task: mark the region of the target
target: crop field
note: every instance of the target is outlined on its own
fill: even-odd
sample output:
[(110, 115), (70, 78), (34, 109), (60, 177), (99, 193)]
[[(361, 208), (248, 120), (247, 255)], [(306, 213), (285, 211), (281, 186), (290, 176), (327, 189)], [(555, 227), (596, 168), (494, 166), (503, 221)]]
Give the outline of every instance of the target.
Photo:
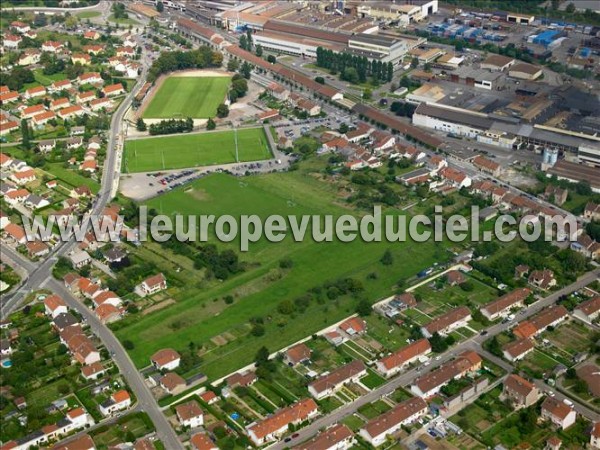
[[(417, 244), (411, 241), (391, 244), (386, 241), (366, 243), (359, 239), (347, 244), (339, 241), (317, 243), (311, 238), (309, 226), (308, 237), (297, 243), (288, 235), (282, 242), (272, 243), (264, 239), (251, 244), (248, 252), (239, 253), (241, 263), (247, 265), (244, 272), (222, 281), (204, 280), (201, 271), (189, 271), (189, 283), (174, 296), (177, 303), (152, 313), (123, 320), (115, 329), (118, 338), (132, 341), (131, 356), (138, 367), (146, 367), (150, 355), (158, 349), (169, 347), (183, 350), (191, 341), (202, 350), (201, 371), (213, 380), (252, 362), (257, 350), (263, 345), (273, 352), (353, 313), (361, 296), (373, 302), (392, 293), (397, 282), (413, 276), (425, 267), (449, 257), (445, 243), (426, 242)], [(219, 216), (227, 214), (237, 217), (243, 214), (255, 214), (263, 218), (275, 214), (296, 216), (331, 213), (334, 217), (351, 213), (361, 215), (340, 202), (334, 186), (318, 180), (304, 167), (292, 172), (268, 174), (240, 179), (224, 174), (213, 174), (149, 201), (147, 206), (167, 215), (197, 213)], [(345, 295), (332, 300), (323, 294), (320, 300), (313, 299), (304, 310), (287, 315), (278, 310), (278, 305), (285, 300), (293, 302), (309, 290), (343, 278), (352, 278), (363, 284), (364, 292), (356, 297)], [(264, 321), (264, 334), (257, 336), (249, 334), (251, 320), (258, 317)], [(219, 249), (231, 249), (238, 252), (240, 242), (222, 243), (209, 237), (209, 243), (215, 243)], [(379, 261), (387, 248), (393, 254), (393, 264), (385, 265)], [(291, 268), (282, 269), (279, 264), (286, 257), (293, 263)], [(221, 300), (229, 294), (235, 300), (229, 305)], [(226, 336), (216, 343), (214, 338)]]
[(224, 101), (230, 82), (230, 78), (226, 76), (208, 77), (195, 77), (171, 76), (165, 79), (151, 99), (143, 114), (143, 118), (163, 119), (168, 118), (207, 118), (215, 116), (218, 105)]
[[(224, 131), (222, 132), (214, 132), (131, 140), (126, 141), (123, 163), (124, 171), (129, 173), (176, 169), (231, 163), (236, 162), (236, 152), (235, 135), (233, 131)], [(239, 161), (244, 162), (268, 159), (272, 156), (263, 127), (237, 130), (237, 142)]]

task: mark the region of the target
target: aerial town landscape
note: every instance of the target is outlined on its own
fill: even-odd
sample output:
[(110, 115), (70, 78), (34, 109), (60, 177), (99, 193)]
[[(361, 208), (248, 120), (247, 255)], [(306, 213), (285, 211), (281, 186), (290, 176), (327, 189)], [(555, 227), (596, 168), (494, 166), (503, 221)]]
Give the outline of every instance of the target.
[[(307, 450), (600, 449), (600, 1), (582, 0), (0, 0), (0, 449), (238, 450), (256, 448)], [(326, 222), (325, 215), (360, 225), (360, 239), (330, 238), (314, 228), (301, 240), (294, 234), (268, 231), (278, 215)], [(190, 219), (202, 213), (216, 222), (199, 232), (206, 239), (180, 238), (179, 230), (164, 239), (146, 224)], [(387, 219), (421, 220), (406, 238), (374, 239), (377, 209)], [(457, 216), (478, 225), (461, 239), (450, 238)], [(243, 226), (252, 215), (254, 235), (244, 237)], [(437, 225), (449, 227), (446, 236), (437, 235)], [(435, 238), (419, 238), (435, 228)]]

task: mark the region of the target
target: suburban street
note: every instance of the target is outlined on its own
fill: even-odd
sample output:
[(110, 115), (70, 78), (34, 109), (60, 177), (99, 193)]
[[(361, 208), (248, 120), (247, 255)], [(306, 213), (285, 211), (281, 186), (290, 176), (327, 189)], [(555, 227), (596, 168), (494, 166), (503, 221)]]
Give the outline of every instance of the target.
[[(361, 407), (392, 393), (398, 388), (408, 385), (416, 378), (424, 373), (419, 367), (410, 370), (392, 379), (387, 383), (373, 390), (354, 401), (339, 408), (329, 415), (319, 418), (304, 428), (298, 431), (298, 435), (291, 443), (279, 442), (272, 444), (269, 449), (280, 450), (304, 441), (316, 435), (321, 429), (326, 428), (353, 414)], [(488, 334), (484, 336), (478, 334), (460, 343), (443, 354), (439, 360), (432, 360), (426, 371), (432, 370), (466, 350), (472, 350), (508, 371), (512, 371), (512, 366), (505, 361), (492, 355), (482, 348), (482, 342), (510, 328), (512, 323), (500, 323), (488, 328)], [(569, 294), (578, 290), (589, 284), (600, 276), (600, 270), (594, 270), (583, 275), (577, 281), (566, 287), (533, 304), (518, 315), (519, 321), (524, 320), (556, 302), (561, 295)], [(600, 420), (600, 415), (581, 404), (573, 402), (577, 411), (592, 420)], [(547, 391), (549, 387), (539, 380), (535, 383), (543, 391)], [(560, 399), (567, 397), (557, 392), (556, 397)]]

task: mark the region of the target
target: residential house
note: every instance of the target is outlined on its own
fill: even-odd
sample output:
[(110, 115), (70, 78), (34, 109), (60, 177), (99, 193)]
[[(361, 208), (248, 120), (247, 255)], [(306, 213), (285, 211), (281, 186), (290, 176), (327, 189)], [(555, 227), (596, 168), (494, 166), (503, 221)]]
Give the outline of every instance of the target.
[(277, 439), (288, 431), (290, 425), (294, 425), (305, 421), (314, 417), (318, 413), (318, 409), (317, 405), (313, 399), (303, 399), (292, 405), (278, 411), (272, 415), (246, 428), (248, 434), (253, 443), (257, 446), (261, 446), (266, 443)]
[(275, 82), (271, 82), (267, 88), (267, 92), (273, 97), (281, 101), (286, 101), (290, 95), (290, 91), (285, 88), (281, 85)]
[(501, 171), (501, 165), (495, 162), (480, 155), (478, 155), (471, 160), (472, 164), (478, 169), (483, 172), (487, 173), (495, 177), (499, 176)]
[(576, 413), (574, 409), (562, 401), (557, 398), (549, 396), (543, 401), (541, 408), (541, 418), (544, 420), (548, 420), (554, 425), (562, 429), (566, 429), (575, 423), (576, 419)]
[(465, 351), (452, 361), (443, 364), (429, 373), (419, 377), (414, 380), (410, 390), (416, 395), (423, 398), (427, 398), (431, 397), (439, 392), (441, 388), (454, 379), (459, 379), (480, 369), (482, 364), (482, 358), (476, 353), (472, 351)]
[(75, 97), (76, 102), (80, 104), (83, 103), (91, 102), (92, 100), (96, 99), (96, 93), (93, 91), (85, 91), (83, 92), (78, 92)]
[(54, 450), (97, 450), (93, 440), (87, 433), (81, 436), (67, 442), (63, 444), (58, 445), (54, 447)]
[(510, 374), (504, 381), (503, 390), (501, 396), (501, 400), (509, 400), (515, 409), (532, 406), (536, 403), (540, 396), (540, 393), (537, 387), (532, 383), (518, 375), (514, 374)]
[(585, 233), (581, 233), (577, 238), (576, 242), (571, 242), (570, 247), (573, 250), (583, 255), (587, 258), (596, 259), (600, 256), (600, 243), (597, 242)]
[(229, 388), (232, 389), (239, 386), (243, 387), (247, 387), (252, 385), (257, 381), (257, 377), (254, 371), (247, 371), (242, 373), (235, 373), (226, 378), (226, 383)]
[(289, 348), (285, 351), (285, 360), (289, 366), (293, 366), (310, 361), (311, 353), (311, 349), (303, 343), (299, 343)]
[(20, 36), (8, 33), (4, 33), (2, 44), (4, 48), (11, 49), (17, 49), (22, 40), (22, 37)]
[(90, 256), (86, 251), (77, 250), (70, 254), (69, 257), (74, 269), (78, 269), (87, 265), (93, 261)]
[(384, 443), (388, 435), (392, 435), (399, 431), (403, 425), (410, 425), (426, 415), (428, 411), (427, 403), (421, 397), (413, 397), (396, 405), (389, 411), (371, 420), (363, 427), (359, 431), (360, 436), (370, 444), (375, 447), (379, 446)]
[(198, 433), (193, 435), (190, 439), (190, 443), (193, 449), (198, 450), (219, 450), (215, 443), (214, 443), (207, 434), (203, 433)]
[(556, 286), (557, 282), (554, 276), (553, 270), (546, 269), (542, 270), (536, 270), (531, 272), (528, 278), (528, 283), (543, 290), (546, 290), (552, 287)]
[(11, 174), (10, 179), (19, 185), (27, 184), (36, 180), (36, 175), (34, 169), (29, 169), (19, 172), (15, 172)]
[(37, 128), (41, 128), (42, 127), (51, 120), (55, 120), (56, 118), (56, 114), (52, 111), (45, 111), (41, 113), (36, 115), (32, 118), (32, 125)]
[(46, 255), (50, 252), (50, 248), (46, 243), (39, 240), (28, 242), (25, 244), (28, 254), (29, 258), (38, 258), (42, 257)]
[(28, 66), (36, 64), (40, 61), (41, 56), (41, 52), (36, 49), (26, 49), (20, 56), (18, 61), (18, 65), (23, 66)]
[[(20, 124), (16, 121), (5, 121), (7, 122), (0, 123), (0, 136), (3, 136), (19, 129), (20, 129)], [(1, 98), (0, 102), (2, 102)]]
[(481, 313), (489, 320), (493, 321), (499, 318), (508, 316), (513, 309), (523, 307), (527, 298), (531, 295), (531, 290), (527, 288), (519, 288), (510, 292), (487, 304), (481, 309)]
[(533, 351), (535, 347), (533, 343), (528, 337), (524, 339), (517, 339), (517, 340), (504, 345), (502, 348), (504, 358), (511, 362), (515, 362), (521, 360), (528, 354)]
[(47, 93), (46, 88), (43, 86), (37, 86), (28, 89), (25, 91), (24, 98), (28, 99), (32, 99), (45, 96)]
[(55, 81), (48, 87), (48, 91), (51, 93), (57, 93), (64, 90), (68, 90), (73, 88), (72, 82), (70, 80), (66, 79), (65, 80)]
[(568, 312), (564, 306), (560, 305), (551, 305), (535, 315), (530, 319), (519, 323), (512, 331), (515, 336), (524, 339), (537, 336), (551, 326), (554, 327), (556, 326), (568, 318)]
[(104, 303), (98, 306), (97, 306), (94, 312), (101, 322), (105, 324), (111, 323), (116, 321), (121, 318), (121, 310), (117, 307), (110, 303)]
[(144, 295), (152, 295), (160, 291), (167, 289), (167, 283), (166, 279), (162, 273), (159, 273), (148, 278), (142, 282), (139, 286)]
[(320, 433), (312, 439), (294, 447), (293, 450), (346, 450), (352, 447), (355, 443), (354, 434), (350, 428), (343, 424), (335, 424)]
[(117, 83), (104, 87), (102, 90), (105, 96), (109, 97), (114, 96), (116, 96), (125, 93), (125, 89), (121, 83)]
[(105, 97), (101, 98), (93, 99), (89, 102), (89, 106), (92, 111), (96, 112), (102, 109), (107, 109), (111, 108), (113, 104), (113, 100), (108, 97)]
[(588, 202), (584, 208), (583, 217), (590, 220), (600, 221), (600, 204), (597, 204), (592, 202)]
[(339, 325), (338, 328), (345, 333), (350, 336), (360, 335), (365, 333), (367, 329), (367, 325), (365, 321), (361, 318), (357, 316), (355, 316), (346, 320)]
[(348, 383), (355, 383), (366, 374), (366, 367), (362, 360), (355, 360), (350, 363), (344, 365), (336, 369), (327, 375), (322, 376), (308, 385), (308, 391), (315, 399), (319, 400), (331, 395)]
[(63, 48), (63, 44), (62, 42), (54, 41), (47, 41), (43, 43), (42, 44), (41, 49), (43, 52), (56, 53)]
[(450, 270), (452, 271), (448, 271), (445, 275), (446, 281), (447, 282), (449, 286), (457, 286), (466, 282), (467, 280), (464, 274), (457, 270)]
[(18, 225), (13, 223), (9, 223), (4, 229), (4, 231), (8, 237), (12, 238), (17, 244), (25, 244), (27, 241), (27, 239), (25, 231), (22, 227)]
[(573, 316), (591, 325), (600, 315), (600, 296), (596, 296), (577, 305), (573, 311)]
[(168, 371), (176, 369), (179, 365), (181, 360), (180, 354), (172, 349), (168, 348), (166, 349), (161, 349), (151, 356), (150, 360), (153, 366), (158, 370), (168, 370)]
[(598, 423), (595, 423), (592, 429), (590, 439), (590, 444), (591, 448), (596, 449), (600, 449), (600, 422), (596, 422)]
[(186, 386), (186, 381), (182, 377), (177, 374), (173, 372), (168, 372), (159, 381), (160, 385), (167, 393), (172, 395), (176, 395), (184, 390)]
[(95, 362), (93, 364), (81, 367), (81, 371), (82, 377), (87, 381), (97, 379), (101, 376), (106, 373), (107, 369), (101, 362)]
[(546, 188), (543, 196), (546, 200), (559, 206), (563, 205), (566, 201), (568, 196), (568, 189), (565, 189), (549, 184)]
[(212, 391), (207, 391), (199, 395), (201, 400), (210, 405), (214, 404), (214, 403), (218, 402), (219, 399), (217, 395)]
[(181, 425), (191, 428), (196, 428), (204, 424), (203, 415), (203, 411), (195, 400), (191, 400), (187, 402), (176, 406), (176, 415), (178, 420)]
[(96, 84), (103, 84), (104, 82), (99, 72), (90, 72), (88, 73), (84, 73), (78, 76), (77, 80), (80, 85), (89, 84), (95, 85)]
[(388, 355), (377, 361), (376, 366), (377, 371), (388, 378), (400, 372), (410, 364), (425, 356), (431, 352), (431, 346), (428, 340), (423, 338), (411, 343)]
[(89, 54), (85, 53), (75, 53), (71, 55), (71, 62), (74, 64), (79, 64), (83, 66), (89, 65), (91, 62), (91, 57)]
[(421, 327), (421, 330), (424, 336), (428, 338), (437, 332), (441, 335), (446, 335), (450, 333), (454, 330), (461, 327), (466, 326), (471, 319), (471, 313), (468, 307), (465, 306), (453, 309), (446, 313), (434, 319), (427, 324)]
[(62, 109), (58, 111), (58, 116), (64, 120), (70, 119), (76, 117), (82, 116), (85, 114), (85, 110), (79, 105), (73, 105)]
[(108, 416), (114, 413), (128, 408), (131, 404), (131, 398), (129, 394), (126, 390), (121, 390), (112, 394), (109, 399), (108, 399), (99, 406), (100, 411), (104, 416)]

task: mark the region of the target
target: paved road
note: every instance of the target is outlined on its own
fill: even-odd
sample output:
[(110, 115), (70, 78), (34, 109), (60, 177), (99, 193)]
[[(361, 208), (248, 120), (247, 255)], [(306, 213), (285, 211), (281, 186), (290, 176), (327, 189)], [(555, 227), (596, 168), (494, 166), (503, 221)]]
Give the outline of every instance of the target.
[[(387, 383), (352, 402), (339, 408), (327, 416), (319, 418), (298, 432), (299, 436), (290, 443), (278, 442), (268, 448), (272, 450), (281, 450), (309, 439), (322, 429), (340, 421), (356, 412), (361, 407), (393, 392), (398, 388), (409, 384), (422, 373), (415, 368), (391, 380)], [(500, 323), (489, 328), (486, 336), (477, 335), (459, 344), (443, 354), (439, 361), (432, 360), (428, 369), (432, 370), (465, 350), (474, 350), (509, 372), (513, 371), (513, 367), (505, 361), (490, 354), (481, 347), (482, 343), (489, 338), (506, 330), (510, 327), (510, 323)], [(554, 293), (530, 306), (519, 315), (519, 321), (535, 314), (541, 310), (556, 302), (561, 295), (569, 294), (582, 288), (598, 278), (600, 274), (600, 270), (595, 270), (584, 275), (572, 284)], [(600, 420), (600, 415), (582, 405), (576, 404), (576, 410), (592, 420)], [(542, 382), (544, 391), (549, 390), (547, 386)], [(555, 394), (559, 398), (565, 397)]]
[(67, 12), (71, 13), (96, 11), (103, 12), (110, 9), (110, 2), (106, 0), (102, 0), (96, 5), (84, 7), (74, 8), (64, 7), (40, 7), (36, 6), (22, 7), (7, 6), (2, 8), (3, 10), (12, 11), (30, 11), (40, 13), (51, 14), (63, 14)]
[(69, 307), (80, 313), (93, 332), (103, 343), (111, 355), (138, 401), (137, 409), (147, 412), (155, 427), (158, 438), (162, 441), (167, 449), (179, 449), (183, 448), (175, 432), (159, 408), (149, 389), (146, 385), (143, 378), (131, 360), (127, 352), (109, 329), (103, 324), (99, 320), (91, 310), (78, 300), (74, 298), (62, 283), (50, 278), (45, 287), (51, 290), (62, 297)]

